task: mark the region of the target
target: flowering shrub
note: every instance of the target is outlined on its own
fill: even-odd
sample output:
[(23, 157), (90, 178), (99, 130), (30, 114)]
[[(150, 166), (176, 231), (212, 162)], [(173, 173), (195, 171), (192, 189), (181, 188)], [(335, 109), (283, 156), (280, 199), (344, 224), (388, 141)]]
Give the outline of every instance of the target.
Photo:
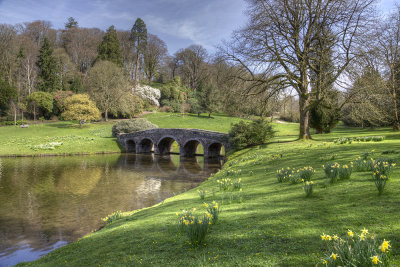
[(108, 224), (109, 224), (121, 218), (122, 216), (122, 212), (120, 211), (115, 211), (115, 212), (109, 215), (105, 218), (101, 219)]
[(292, 176), (296, 174), (296, 170), (288, 167), (286, 169), (284, 168), (277, 170), (277, 176), (278, 182), (282, 183), (283, 182), (288, 181)]
[[(219, 213), (221, 212), (220, 207), (220, 206), (217, 202), (213, 201), (211, 204), (207, 203), (203, 203), (203, 205), (207, 208), (207, 212), (206, 215), (211, 219), (211, 223), (214, 224), (218, 221)], [(210, 215), (212, 216), (209, 216)]]
[(331, 236), (325, 234), (321, 235), (321, 239), (327, 242), (328, 247), (331, 251), (322, 260), (322, 265), (327, 266), (389, 266), (390, 250), (391, 246), (389, 241), (386, 240), (380, 241), (373, 235), (369, 234), (367, 228), (360, 231), (360, 235), (355, 236), (354, 232), (349, 229), (345, 238), (341, 238), (336, 235)]
[(310, 166), (306, 167), (304, 167), (300, 169), (297, 171), (300, 178), (305, 180), (310, 182), (311, 178), (315, 172), (315, 170)]
[(204, 200), (206, 195), (206, 190), (197, 190), (197, 194), (198, 193), (201, 200)]
[(353, 164), (352, 163), (349, 165), (344, 165), (340, 166), (338, 170), (339, 171), (338, 175), (339, 173), (339, 178), (342, 179), (349, 179), (352, 173)]
[(303, 183), (303, 188), (306, 194), (306, 197), (308, 197), (313, 193), (313, 189), (314, 183), (313, 181), (304, 181), (303, 179), (304, 185)]
[(210, 215), (206, 213), (199, 217), (195, 216), (194, 213), (195, 209), (190, 210), (182, 210), (182, 214), (176, 213), (178, 217), (178, 222), (180, 229), (186, 233), (190, 241), (193, 245), (197, 245), (202, 244), (205, 240), (206, 236), (208, 232), (209, 225), (211, 224), (210, 219)]
[(339, 173), (340, 166), (339, 164), (335, 162), (336, 163), (328, 163), (322, 166), (323, 167), (327, 178), (329, 178), (329, 179), (331, 183), (335, 182)]

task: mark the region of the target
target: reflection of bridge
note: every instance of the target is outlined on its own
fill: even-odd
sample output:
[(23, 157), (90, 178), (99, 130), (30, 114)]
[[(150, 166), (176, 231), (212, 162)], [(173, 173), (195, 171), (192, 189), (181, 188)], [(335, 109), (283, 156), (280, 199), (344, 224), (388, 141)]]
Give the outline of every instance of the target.
[(211, 157), (217, 157), (221, 155), (222, 146), (224, 147), (226, 153), (230, 148), (228, 140), (228, 135), (223, 133), (217, 132), (193, 129), (156, 128), (158, 129), (154, 129), (118, 135), (118, 141), (123, 148), (128, 152), (141, 153), (145, 153), (154, 152), (156, 154), (170, 154), (172, 150), (172, 145), (175, 140), (178, 143), (181, 156), (192, 157), (196, 155), (197, 149), (199, 144), (203, 145), (204, 157), (208, 158)]
[[(221, 168), (223, 161), (219, 158), (205, 158), (202, 160), (198, 157), (174, 158), (178, 161), (173, 160), (174, 155), (167, 155), (163, 156), (151, 154), (124, 154), (119, 157), (118, 164), (120, 166), (137, 171), (153, 173), (154, 179), (159, 173), (163, 177), (172, 177), (175, 179), (184, 178), (183, 180), (191, 181), (194, 179), (198, 179), (202, 180), (209, 175), (203, 176), (207, 173), (213, 172)], [(170, 176), (172, 172), (174, 175)], [(180, 157), (177, 154), (176, 157)]]

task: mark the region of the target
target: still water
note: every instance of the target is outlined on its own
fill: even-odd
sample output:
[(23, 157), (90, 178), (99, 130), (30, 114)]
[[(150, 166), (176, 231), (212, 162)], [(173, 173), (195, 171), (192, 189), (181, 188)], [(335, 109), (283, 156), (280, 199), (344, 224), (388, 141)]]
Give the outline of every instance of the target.
[(21, 262), (34, 260), (56, 248), (72, 242), (103, 225), (102, 219), (116, 210), (126, 211), (143, 208), (160, 202), (164, 199), (192, 188), (196, 186), (220, 168), (222, 164), (221, 160), (205, 161), (202, 157), (181, 159), (178, 155), (165, 156), (124, 154), (110, 155), (71, 157), (23, 158), (0, 158), (0, 267), (9, 266)]

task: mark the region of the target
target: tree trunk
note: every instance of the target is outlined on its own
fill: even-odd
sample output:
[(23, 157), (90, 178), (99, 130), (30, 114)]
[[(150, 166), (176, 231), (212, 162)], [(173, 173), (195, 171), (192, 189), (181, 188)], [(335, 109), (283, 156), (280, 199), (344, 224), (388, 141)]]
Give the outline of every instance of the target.
[(394, 110), (394, 114), (395, 120), (393, 124), (393, 129), (394, 131), (398, 131), (400, 128), (399, 119), (398, 110), (397, 97), (396, 92), (394, 92), (393, 97)]
[(137, 54), (135, 66), (135, 75), (134, 88), (136, 89), (139, 83), (139, 77), (138, 79), (139, 71), (139, 51), (137, 51)]
[(310, 134), (309, 127), (309, 115), (308, 104), (309, 100), (305, 97), (301, 95), (299, 97), (300, 123), (300, 130), (299, 139), (302, 140), (312, 139)]
[(105, 110), (105, 121), (108, 121), (108, 110)]
[(36, 122), (36, 105), (34, 102), (33, 107), (34, 122), (35, 120)]

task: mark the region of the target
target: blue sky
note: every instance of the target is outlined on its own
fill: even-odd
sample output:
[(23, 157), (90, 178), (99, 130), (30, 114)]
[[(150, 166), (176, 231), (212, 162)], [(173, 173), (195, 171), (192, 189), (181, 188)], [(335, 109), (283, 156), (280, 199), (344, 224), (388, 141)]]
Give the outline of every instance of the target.
[[(245, 0), (73, 0), (69, 1), (55, 0), (0, 0), (0, 23), (13, 24), (38, 20), (46, 20), (51, 22), (54, 28), (63, 28), (68, 17), (74, 17), (81, 27), (96, 27), (104, 30), (112, 25), (121, 30), (130, 30), (136, 18), (141, 17), (146, 24), (149, 32), (157, 35), (166, 42), (171, 55), (180, 48), (184, 48), (192, 44), (200, 44), (210, 51), (224, 39), (229, 39), (233, 30), (237, 29), (246, 23), (246, 17), (243, 12), (246, 8)], [(382, 11), (386, 12), (391, 9), (398, 0), (381, 0), (379, 6)]]

